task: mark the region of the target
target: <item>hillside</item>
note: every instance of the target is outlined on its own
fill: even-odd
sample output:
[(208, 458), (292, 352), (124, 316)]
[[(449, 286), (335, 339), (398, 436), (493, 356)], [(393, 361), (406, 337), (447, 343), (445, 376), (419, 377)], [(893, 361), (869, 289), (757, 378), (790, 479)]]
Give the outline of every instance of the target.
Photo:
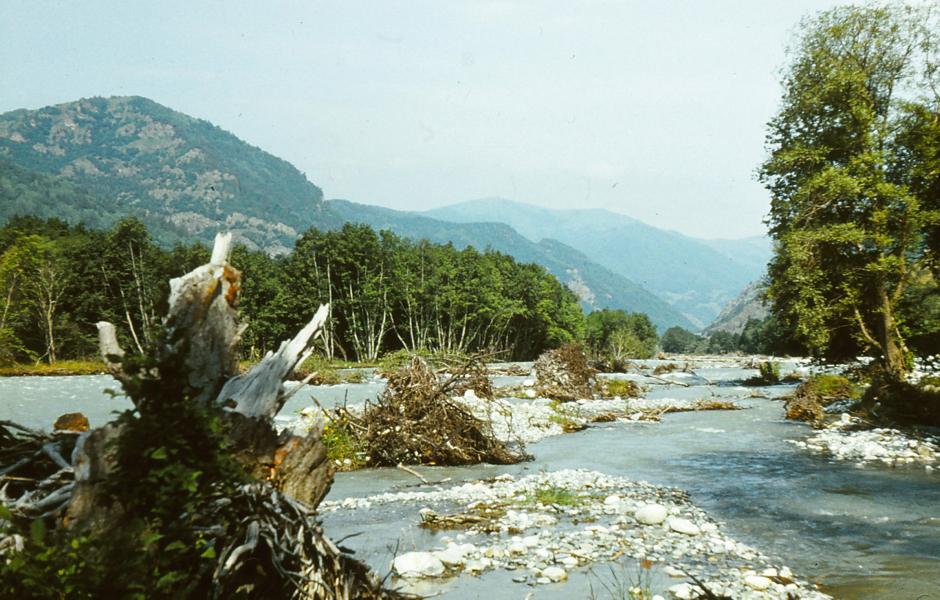
[(580, 252), (558, 241), (546, 239), (536, 243), (522, 236), (510, 226), (499, 223), (465, 223), (457, 224), (401, 211), (340, 200), (327, 200), (323, 211), (332, 215), (336, 221), (368, 224), (376, 229), (388, 229), (404, 237), (415, 239), (423, 238), (436, 243), (451, 243), (460, 248), (471, 245), (480, 249), (490, 248), (512, 256), (522, 262), (533, 262), (543, 266), (578, 295), (586, 309), (613, 308), (646, 313), (660, 330), (676, 325), (694, 328), (692, 323), (661, 299), (630, 280), (597, 264)]
[(757, 280), (747, 286), (740, 295), (726, 305), (716, 319), (704, 331), (707, 335), (719, 331), (725, 331), (736, 334), (741, 333), (750, 319), (765, 319), (769, 314), (769, 309), (765, 301), (764, 295), (767, 289), (765, 280)]
[(347, 221), (366, 223), (378, 229), (389, 229), (409, 238), (493, 248), (523, 261), (541, 264), (578, 293), (587, 309), (607, 307), (646, 312), (660, 328), (694, 325), (666, 303), (637, 284), (598, 265), (573, 248), (553, 241), (533, 242), (507, 226), (488, 223), (455, 224), (408, 213), (339, 201), (323, 202), (321, 190), (290, 164), (246, 143), (206, 121), (195, 119), (141, 97), (92, 98), (35, 110), (17, 110), (0, 116), (0, 221), (18, 213), (58, 218), (92, 227), (106, 227), (127, 214), (143, 219), (156, 239), (165, 245), (192, 240), (209, 241), (218, 229), (231, 229), (242, 243), (277, 254), (290, 250), (298, 233), (312, 226), (332, 230)]
[(553, 210), (503, 199), (485, 199), (465, 202), (422, 213), (435, 218), (454, 222), (497, 221), (509, 225), (534, 242), (547, 237), (555, 239), (580, 251), (594, 262), (637, 283), (665, 300), (699, 326), (710, 323), (727, 303), (736, 297), (745, 286), (763, 274), (765, 261), (762, 257), (759, 241), (720, 240), (708, 242), (650, 226), (627, 216), (600, 209), (566, 210)]
[(204, 120), (195, 119), (139, 96), (85, 99), (35, 110), (17, 110), (0, 115), (0, 157), (32, 172), (59, 177), (88, 196), (105, 199), (105, 211), (165, 220), (188, 235), (206, 239), (222, 226), (232, 230), (241, 242), (275, 252), (288, 250), (298, 233), (318, 221), (323, 192), (292, 165), (247, 143)]

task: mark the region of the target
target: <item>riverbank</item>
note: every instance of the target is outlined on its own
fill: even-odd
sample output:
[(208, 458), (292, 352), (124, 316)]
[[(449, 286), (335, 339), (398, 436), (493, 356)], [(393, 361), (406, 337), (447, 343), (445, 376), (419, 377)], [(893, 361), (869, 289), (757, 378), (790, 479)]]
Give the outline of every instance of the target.
[(16, 364), (0, 367), (0, 377), (41, 376), (81, 376), (107, 374), (107, 368), (101, 360), (63, 360), (52, 364), (44, 363)]
[(635, 563), (648, 572), (648, 580), (633, 583), (687, 600), (708, 591), (719, 597), (781, 599), (795, 596), (808, 600), (830, 598), (808, 583), (797, 579), (788, 567), (775, 563), (759, 551), (724, 534), (719, 523), (693, 504), (685, 491), (585, 470), (560, 470), (517, 478), (507, 474), (491, 479), (452, 485), (430, 485), (411, 491), (323, 502), (319, 509), (321, 513), (347, 512), (355, 520), (357, 512), (377, 509), (410, 513), (414, 523), (425, 529), (449, 534), (438, 537), (436, 547), (397, 555), (392, 568), (406, 591), (429, 592), (428, 580), (456, 577), (463, 573), (479, 575), (494, 570), (510, 571), (514, 583), (534, 587), (566, 581), (572, 571), (588, 569), (601, 562)]
[[(551, 401), (507, 398), (505, 402), (538, 412), (542, 423), (558, 408), (574, 413), (619, 406), (654, 407), (710, 399), (732, 402), (746, 410), (667, 413), (657, 422), (619, 417), (611, 422), (588, 422), (588, 429), (563, 436), (561, 427), (526, 446), (535, 460), (520, 465), (412, 468), (443, 491), (472, 481), (486, 486), (491, 479), (507, 473), (517, 482), (530, 475), (585, 470), (666, 488), (688, 490), (688, 501), (719, 526), (720, 534), (760, 551), (768, 560), (755, 561), (744, 571), (732, 570), (728, 583), (775, 567), (783, 575), (783, 565), (834, 597), (856, 600), (905, 600), (933, 592), (940, 584), (940, 532), (935, 507), (940, 505), (939, 470), (929, 471), (919, 464), (892, 467), (881, 461), (867, 462), (866, 468), (794, 445), (817, 434), (805, 424), (784, 420), (782, 399), (794, 386), (743, 387), (736, 383), (756, 375), (752, 358), (672, 360), (695, 373), (673, 372), (650, 378), (638, 372), (628, 376), (646, 387), (642, 399), (599, 400), (551, 405)], [(426, 506), (441, 516), (464, 512), (469, 502), (376, 503), (368, 509), (345, 509), (322, 513), (325, 530), (381, 573), (388, 572), (397, 553), (446, 551), (451, 543), (485, 548), (486, 544), (468, 539), (467, 530), (431, 530), (421, 525), (420, 509)], [(413, 580), (425, 590), (459, 600), (478, 598), (522, 598), (533, 591), (535, 600), (590, 597), (591, 586), (604, 599), (601, 582), (609, 582), (615, 571), (623, 582), (648, 573), (658, 594), (670, 599), (669, 588), (690, 580), (671, 577), (671, 553), (646, 570), (628, 553), (608, 562), (607, 558), (566, 568), (566, 582), (539, 584), (533, 571), (494, 566), (472, 577), (464, 567), (455, 577)], [(36, 427), (48, 427), (63, 412), (82, 411), (98, 426), (132, 405), (126, 399), (101, 392), (117, 385), (109, 376), (12, 378), (0, 382), (0, 406), (5, 417)], [(339, 473), (327, 502), (340, 502), (390, 493), (436, 491), (408, 472), (388, 467)], [(362, 383), (303, 387), (277, 418), (282, 424), (295, 423), (299, 411), (317, 400), (325, 407), (360, 404), (382, 392), (385, 380), (373, 375)], [(530, 376), (528, 364), (493, 367), (495, 386), (522, 386)], [(499, 538), (507, 544), (537, 534), (543, 540), (556, 533), (555, 527)], [(644, 361), (637, 371), (650, 372), (667, 361)], [(568, 524), (562, 530), (582, 531), (595, 523)], [(681, 511), (677, 516), (698, 524), (696, 514)], [(784, 373), (802, 367), (793, 361), (784, 365)], [(594, 499), (585, 510), (604, 510)], [(649, 526), (634, 525), (635, 530), (653, 534)], [(535, 560), (534, 551), (526, 551), (525, 560)], [(529, 506), (510, 509), (529, 513)]]

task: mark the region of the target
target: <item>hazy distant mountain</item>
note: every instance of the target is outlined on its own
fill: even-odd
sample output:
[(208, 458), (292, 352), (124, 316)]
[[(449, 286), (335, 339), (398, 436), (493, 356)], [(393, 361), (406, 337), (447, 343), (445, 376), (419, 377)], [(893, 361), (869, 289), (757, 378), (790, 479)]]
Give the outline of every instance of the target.
[(35, 110), (17, 110), (0, 115), (0, 157), (33, 172), (59, 177), (94, 197), (110, 199), (110, 209), (165, 220), (188, 234), (206, 238), (222, 227), (232, 230), (241, 241), (277, 252), (290, 248), (298, 232), (323, 219), (319, 212), (323, 192), (290, 164), (245, 142), (204, 120), (195, 119), (139, 96), (85, 99)]
[(376, 229), (386, 229), (411, 239), (425, 239), (438, 243), (452, 242), (456, 247), (474, 246), (479, 249), (491, 248), (514, 257), (520, 261), (540, 264), (576, 293), (587, 309), (615, 308), (646, 313), (661, 330), (676, 325), (691, 328), (695, 327), (692, 323), (667, 303), (634, 282), (597, 264), (575, 249), (555, 240), (546, 239), (536, 243), (522, 236), (510, 226), (500, 223), (465, 223), (457, 224), (406, 212), (341, 200), (327, 200), (324, 209), (341, 221), (367, 224)]
[(127, 214), (142, 218), (159, 241), (166, 244), (197, 239), (208, 240), (220, 229), (232, 230), (240, 242), (275, 253), (288, 251), (299, 233), (312, 226), (330, 230), (349, 220), (391, 230), (403, 236), (499, 250), (523, 261), (541, 264), (579, 294), (586, 308), (607, 307), (646, 312), (661, 329), (674, 325), (693, 327), (692, 323), (659, 298), (627, 278), (602, 268), (574, 249), (554, 241), (533, 242), (505, 225), (486, 223), (455, 224), (403, 212), (340, 201), (323, 202), (321, 190), (289, 163), (246, 143), (206, 121), (195, 119), (141, 97), (92, 98), (35, 110), (19, 110), (0, 115), (0, 223), (16, 213), (58, 218), (95, 227), (106, 227)]
[(750, 319), (756, 319), (760, 320), (766, 318), (770, 313), (764, 297), (767, 287), (764, 280), (757, 280), (748, 285), (741, 294), (726, 305), (718, 316), (704, 331), (707, 335), (716, 331), (726, 331), (737, 334), (744, 330), (745, 326)]
[(761, 239), (703, 241), (674, 232), (656, 228), (624, 215), (600, 209), (553, 210), (502, 199), (485, 199), (465, 202), (421, 213), (440, 219), (458, 222), (493, 221), (508, 224), (533, 241), (549, 237), (575, 248), (600, 265), (633, 281), (664, 299), (700, 326), (707, 324), (750, 282), (763, 275), (770, 248), (763, 250)]
[(708, 246), (741, 264), (746, 265), (758, 271), (765, 271), (773, 252), (771, 239), (767, 236), (753, 236), (748, 238), (734, 239), (714, 239), (700, 240)]

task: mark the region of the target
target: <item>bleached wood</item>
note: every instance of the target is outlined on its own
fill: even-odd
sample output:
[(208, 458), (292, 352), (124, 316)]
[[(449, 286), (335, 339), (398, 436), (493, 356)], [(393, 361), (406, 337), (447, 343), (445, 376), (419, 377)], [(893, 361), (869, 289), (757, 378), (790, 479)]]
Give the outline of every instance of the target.
[(266, 355), (264, 359), (245, 373), (229, 379), (219, 393), (216, 403), (228, 409), (253, 418), (272, 418), (279, 411), (290, 394), (283, 386), (285, 380), (304, 359), (310, 355), (310, 349), (317, 335), (321, 333), (329, 312), (329, 305), (321, 305), (311, 320), (292, 340), (283, 342), (276, 353)]
[[(103, 359), (110, 369), (120, 369), (120, 360), (125, 354), (117, 340), (115, 326), (109, 322), (101, 321), (96, 324), (98, 331), (100, 353)], [(117, 357), (118, 361), (113, 361), (111, 357)]]

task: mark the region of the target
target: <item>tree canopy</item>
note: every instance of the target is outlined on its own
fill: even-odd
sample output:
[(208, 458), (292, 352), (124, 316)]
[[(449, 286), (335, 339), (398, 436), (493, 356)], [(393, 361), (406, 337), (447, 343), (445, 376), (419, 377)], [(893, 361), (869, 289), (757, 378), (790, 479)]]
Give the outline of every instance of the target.
[[(301, 235), (292, 254), (276, 258), (241, 246), (235, 249), (232, 262), (244, 271), (241, 310), (248, 323), (242, 345), (257, 356), (275, 348), (317, 304), (329, 302), (333, 311), (323, 348), (326, 354), (353, 360), (373, 360), (385, 353), (401, 349), (452, 352), (498, 351), (506, 359), (530, 359), (545, 350), (583, 337), (584, 317), (576, 297), (541, 266), (517, 263), (513, 258), (496, 252), (410, 241), (362, 225), (348, 225), (330, 233), (312, 229)], [(103, 319), (119, 324), (124, 347), (142, 352), (158, 327), (157, 316), (163, 312), (168, 280), (187, 272), (208, 258), (208, 249), (198, 244), (165, 249), (154, 243), (143, 223), (133, 218), (122, 219), (106, 232), (70, 226), (61, 221), (19, 216), (0, 229), (0, 361), (87, 357), (96, 353), (94, 322)]]
[(784, 73), (782, 107), (768, 126), (769, 157), (760, 169), (760, 178), (771, 194), (770, 231), (777, 244), (770, 268), (769, 296), (776, 319), (816, 356), (841, 360), (863, 351), (876, 356), (889, 378), (902, 379), (908, 364), (907, 328), (913, 317), (902, 310), (907, 294), (936, 287), (936, 237), (940, 216), (937, 196), (938, 84), (937, 6), (872, 5), (836, 7), (804, 21)]

